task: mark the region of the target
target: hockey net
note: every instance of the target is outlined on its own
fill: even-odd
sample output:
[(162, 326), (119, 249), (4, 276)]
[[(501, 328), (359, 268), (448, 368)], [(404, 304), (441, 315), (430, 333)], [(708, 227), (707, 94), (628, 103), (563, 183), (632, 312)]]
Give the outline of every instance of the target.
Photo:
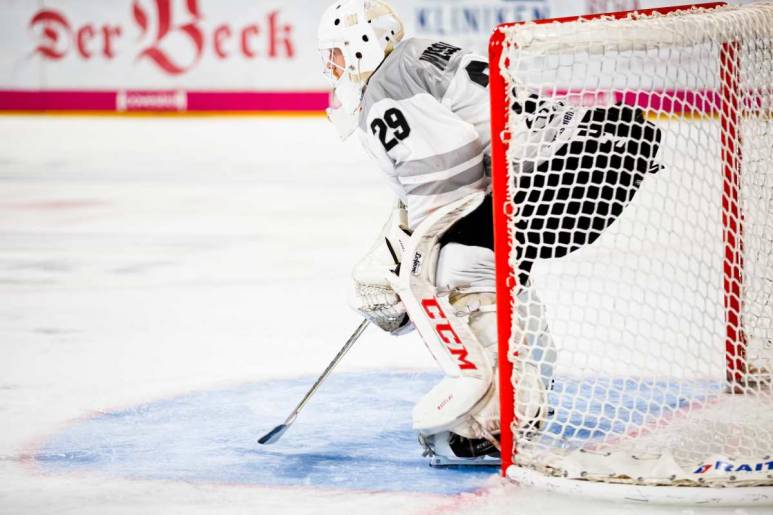
[[(499, 317), (503, 471), (516, 478), (559, 478), (566, 483), (615, 483), (639, 486), (760, 487), (759, 493), (773, 484), (773, 166), (773, 3), (736, 7), (710, 4), (498, 26), (491, 39), (492, 150)], [(519, 399), (540, 395), (519, 382), (519, 370), (531, 362), (553, 383), (536, 429), (519, 418)], [(534, 350), (536, 315), (544, 318), (557, 351), (554, 362)], [(544, 311), (523, 305), (539, 296)], [(569, 150), (569, 141), (595, 140)], [(659, 149), (651, 142), (654, 130), (660, 133)]]

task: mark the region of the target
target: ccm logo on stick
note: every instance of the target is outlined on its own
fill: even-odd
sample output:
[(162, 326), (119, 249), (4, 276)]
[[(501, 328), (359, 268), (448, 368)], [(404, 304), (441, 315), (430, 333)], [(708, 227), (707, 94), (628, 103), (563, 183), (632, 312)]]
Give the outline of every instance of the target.
[(435, 331), (451, 353), (457, 360), (457, 364), (461, 370), (477, 370), (476, 365), (466, 359), (469, 353), (449, 322), (435, 298), (430, 298), (421, 300), (422, 306), (429, 319), (435, 321), (434, 326)]

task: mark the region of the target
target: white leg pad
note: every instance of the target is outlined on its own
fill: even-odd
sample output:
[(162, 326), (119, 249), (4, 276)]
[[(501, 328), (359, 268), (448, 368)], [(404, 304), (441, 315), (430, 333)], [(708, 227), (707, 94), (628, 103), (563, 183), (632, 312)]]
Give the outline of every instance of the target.
[[(489, 249), (449, 243), (439, 252), (438, 241), (451, 225), (477, 207), (483, 199), (483, 194), (474, 194), (432, 213), (414, 232), (405, 248), (399, 276), (392, 279), (392, 284), (428, 349), (447, 376), (418, 402), (413, 411), (413, 428), (426, 436), (450, 430), (466, 438), (489, 438), (499, 431), (499, 402), (497, 372), (497, 340), (493, 253)], [(519, 310), (527, 310), (528, 322), (514, 333), (520, 335), (522, 356), (528, 354), (531, 359), (518, 369), (517, 387), (519, 427), (533, 428), (545, 417), (555, 351), (544, 317), (543, 307), (538, 298), (527, 287), (519, 296)]]
[(512, 334), (515, 345), (511, 346), (509, 359), (514, 360), (516, 351), (519, 357), (516, 361), (511, 380), (515, 386), (518, 428), (530, 430), (542, 423), (547, 415), (548, 398), (547, 393), (551, 389), (557, 355), (557, 351), (547, 323), (544, 306), (534, 290), (529, 284), (518, 291), (516, 302), (519, 316), (513, 321)]
[(461, 423), (477, 404), (485, 397), (491, 386), (480, 379), (469, 377), (451, 377), (447, 376), (417, 403), (413, 410), (413, 428), (419, 432), (426, 435), (434, 434), (444, 431), (452, 430)]
[(493, 363), (490, 355), (481, 344), (470, 326), (468, 314), (458, 312), (451, 302), (448, 291), (438, 291), (436, 285), (436, 270), (440, 238), (454, 223), (471, 212), (480, 205), (485, 196), (483, 192), (470, 195), (433, 212), (416, 228), (404, 250), (399, 276), (392, 278), (392, 285), (405, 305), (406, 310), (428, 349), (447, 377), (419, 402), (414, 410), (414, 427), (422, 433), (429, 434), (448, 429), (468, 414), (487, 394), (493, 381)]

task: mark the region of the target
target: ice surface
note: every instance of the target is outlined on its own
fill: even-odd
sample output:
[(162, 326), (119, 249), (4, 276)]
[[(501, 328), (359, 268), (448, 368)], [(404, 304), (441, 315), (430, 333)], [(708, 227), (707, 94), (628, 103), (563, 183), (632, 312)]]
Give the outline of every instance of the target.
[[(0, 513), (127, 513), (530, 513), (695, 513), (699, 511), (624, 504), (603, 504), (518, 489), (498, 478), (421, 468), (416, 476), (392, 478), (392, 485), (368, 488), (368, 476), (417, 458), (407, 429), (410, 400), (425, 392), (436, 368), (415, 334), (393, 339), (370, 327), (279, 445), (265, 449), (254, 440), (283, 419), (360, 321), (346, 306), (350, 267), (369, 246), (388, 211), (391, 193), (355, 140), (342, 145), (323, 118), (60, 118), (7, 116), (0, 118), (0, 505)], [(228, 447), (232, 453), (200, 462), (187, 461), (192, 447), (206, 445)], [(325, 451), (340, 459), (341, 474), (315, 475), (314, 464), (325, 463)], [(391, 454), (373, 461), (367, 431), (387, 450), (384, 439), (395, 438)], [(268, 455), (276, 458), (273, 469), (250, 468)], [(197, 441), (190, 440), (185, 424), (198, 425)], [(146, 474), (126, 473), (127, 463), (146, 468)], [(314, 433), (315, 415), (325, 419), (324, 432)], [(358, 471), (354, 485), (339, 480), (354, 470)], [(213, 480), (205, 469), (221, 470), (223, 481)], [(727, 510), (731, 513), (766, 513), (762, 510)], [(132, 445), (144, 455), (125, 453)], [(164, 424), (146, 426), (154, 416)], [(336, 437), (348, 448), (336, 450)], [(96, 447), (99, 455), (80, 454)], [(437, 489), (419, 488), (431, 482)]]
[(452, 494), (477, 491), (496, 470), (492, 468), (480, 468), (429, 470), (410, 425), (410, 413), (418, 391), (427, 391), (442, 378), (438, 372), (378, 372), (338, 373), (322, 387), (284, 438), (270, 446), (255, 445), (256, 428), (268, 427), (304, 394), (313, 378), (281, 379), (198, 392), (98, 415), (69, 427), (49, 439), (36, 451), (34, 458), (39, 468), (47, 472), (86, 471), (114, 477), (178, 480), (236, 485), (308, 486), (366, 491), (384, 491)]

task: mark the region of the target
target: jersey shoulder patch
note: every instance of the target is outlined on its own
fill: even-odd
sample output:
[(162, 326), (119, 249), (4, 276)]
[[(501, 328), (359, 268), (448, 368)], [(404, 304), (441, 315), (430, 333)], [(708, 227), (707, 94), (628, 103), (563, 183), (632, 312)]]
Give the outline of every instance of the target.
[(434, 42), (425, 48), (419, 56), (419, 60), (422, 61), (428, 62), (442, 72), (446, 71), (450, 63), (453, 56), (462, 50), (461, 48), (442, 42)]

